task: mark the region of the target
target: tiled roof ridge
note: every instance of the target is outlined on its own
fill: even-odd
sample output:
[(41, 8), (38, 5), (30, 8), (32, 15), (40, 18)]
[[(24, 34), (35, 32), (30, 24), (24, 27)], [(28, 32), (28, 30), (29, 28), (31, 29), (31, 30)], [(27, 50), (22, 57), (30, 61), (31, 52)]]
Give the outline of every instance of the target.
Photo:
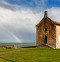
[[(58, 25), (60, 25), (60, 23), (52, 20), (51, 21)], [(52, 18), (47, 17), (50, 19)]]

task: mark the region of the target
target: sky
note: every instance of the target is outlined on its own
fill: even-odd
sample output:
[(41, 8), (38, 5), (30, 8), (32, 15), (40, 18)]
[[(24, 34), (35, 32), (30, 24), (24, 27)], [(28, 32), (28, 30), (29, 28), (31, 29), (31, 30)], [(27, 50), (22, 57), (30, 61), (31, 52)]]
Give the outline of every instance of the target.
[(47, 9), (48, 13), (48, 16), (53, 20), (57, 22), (60, 22), (60, 0), (0, 0), (0, 43), (36, 43), (36, 26), (41, 20), (44, 16), (44, 11), (46, 11)]

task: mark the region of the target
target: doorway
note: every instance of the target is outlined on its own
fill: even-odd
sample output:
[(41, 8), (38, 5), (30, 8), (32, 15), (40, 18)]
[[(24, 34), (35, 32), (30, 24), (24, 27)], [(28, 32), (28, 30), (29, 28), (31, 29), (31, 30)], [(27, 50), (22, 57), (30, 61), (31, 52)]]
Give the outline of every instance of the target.
[(47, 35), (45, 35), (44, 39), (44, 43), (47, 44)]

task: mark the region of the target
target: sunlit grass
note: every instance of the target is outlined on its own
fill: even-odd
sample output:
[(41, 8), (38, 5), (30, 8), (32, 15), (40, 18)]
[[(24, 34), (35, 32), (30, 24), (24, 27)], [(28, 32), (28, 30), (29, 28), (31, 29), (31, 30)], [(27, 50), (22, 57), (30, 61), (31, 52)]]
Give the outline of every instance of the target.
[(17, 49), (13, 48), (9, 49), (10, 48), (0, 48), (0, 53), (3, 52), (12, 51), (22, 49), (20, 48), (15, 48)]
[(9, 62), (15, 62), (13, 61), (18, 62), (60, 62), (60, 49), (56, 49), (44, 48), (30, 48), (30, 49), (18, 51), (17, 52), (13, 52), (0, 55), (0, 57), (6, 58), (4, 59), (0, 59), (0, 62), (6, 62), (4, 61)]

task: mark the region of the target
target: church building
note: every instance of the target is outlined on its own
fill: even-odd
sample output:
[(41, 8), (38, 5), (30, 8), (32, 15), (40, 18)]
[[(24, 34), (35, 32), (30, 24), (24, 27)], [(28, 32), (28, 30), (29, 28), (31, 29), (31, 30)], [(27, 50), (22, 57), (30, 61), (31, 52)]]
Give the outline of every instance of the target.
[(37, 42), (37, 46), (43, 46), (41, 45), (46, 46), (53, 48), (60, 48), (60, 23), (53, 21), (50, 17), (49, 19), (48, 14), (46, 10), (44, 13), (44, 17), (43, 18), (36, 26), (36, 32)]

